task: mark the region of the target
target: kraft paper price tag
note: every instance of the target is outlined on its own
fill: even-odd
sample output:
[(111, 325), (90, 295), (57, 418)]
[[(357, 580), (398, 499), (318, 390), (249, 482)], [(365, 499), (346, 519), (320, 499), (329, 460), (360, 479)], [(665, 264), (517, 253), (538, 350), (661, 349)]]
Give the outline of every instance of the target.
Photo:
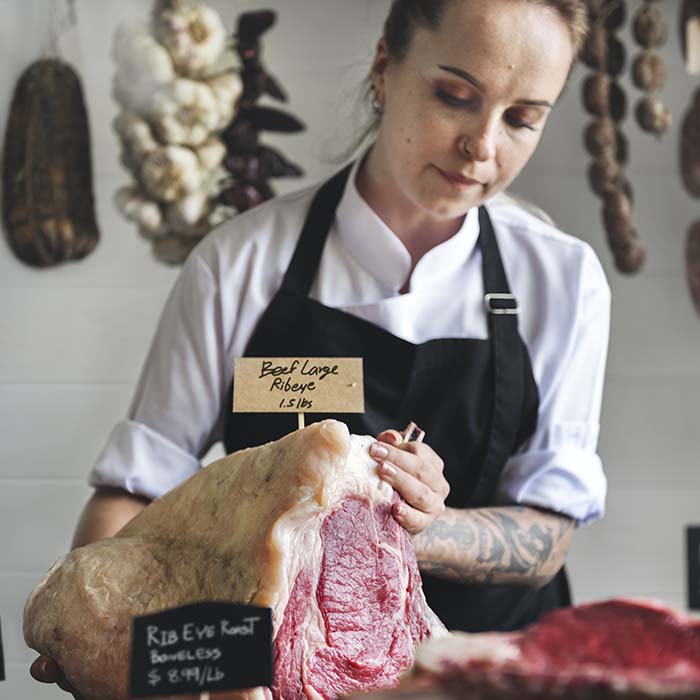
[(136, 698), (162, 696), (173, 694), (197, 694), (205, 696), (208, 692), (233, 690), (272, 685), (274, 681), (272, 657), (272, 620), (271, 609), (252, 606), (210, 602), (190, 605), (134, 619), (130, 671), (130, 696)]
[(364, 413), (363, 358), (235, 358), (234, 379), (233, 412), (269, 413), (273, 412), (290, 413)]

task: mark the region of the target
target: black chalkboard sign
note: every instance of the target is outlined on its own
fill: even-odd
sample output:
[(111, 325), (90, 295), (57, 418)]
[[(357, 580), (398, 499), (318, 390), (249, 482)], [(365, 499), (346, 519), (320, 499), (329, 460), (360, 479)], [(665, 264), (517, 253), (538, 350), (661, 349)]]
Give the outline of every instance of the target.
[(162, 696), (180, 693), (191, 694), (273, 685), (272, 644), (272, 612), (269, 608), (209, 602), (190, 605), (134, 619), (130, 675), (130, 694), (133, 698)]
[(688, 608), (691, 610), (700, 610), (700, 526), (689, 526), (687, 529), (687, 554), (688, 592)]
[(5, 681), (4, 660), (3, 651), (2, 638), (2, 634), (1, 623), (0, 625), (0, 681)]

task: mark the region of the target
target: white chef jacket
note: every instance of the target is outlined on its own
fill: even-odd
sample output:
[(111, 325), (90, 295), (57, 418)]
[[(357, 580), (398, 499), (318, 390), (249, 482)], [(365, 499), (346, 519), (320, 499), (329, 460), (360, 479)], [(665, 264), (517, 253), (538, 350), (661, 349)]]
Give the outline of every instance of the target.
[[(116, 425), (90, 475), (89, 484), (119, 487), (133, 493), (156, 499), (201, 468), (200, 459), (222, 436), (223, 414), (236, 356), (242, 356), (253, 330), (281, 284), (317, 185), (264, 203), (224, 223), (202, 240), (189, 256), (169, 296), (139, 380), (127, 419)], [(494, 505), (513, 503), (535, 505), (570, 516), (580, 525), (603, 516), (607, 482), (596, 450), (609, 329), (610, 291), (600, 263), (589, 244), (565, 234), (512, 203), (499, 203), (496, 197), (487, 203), (510, 286), (520, 305), (519, 330), (529, 352), (540, 398), (537, 431), (506, 463), (499, 482)], [(488, 338), (478, 232), (478, 209), (469, 210), (458, 233), (423, 255), (412, 272), (409, 293), (399, 293), (411, 270), (411, 257), (405, 246), (361, 197), (354, 183), (360, 159), (354, 165), (327, 239), (318, 274), (310, 294), (313, 299), (366, 320), (415, 345), (440, 337)]]

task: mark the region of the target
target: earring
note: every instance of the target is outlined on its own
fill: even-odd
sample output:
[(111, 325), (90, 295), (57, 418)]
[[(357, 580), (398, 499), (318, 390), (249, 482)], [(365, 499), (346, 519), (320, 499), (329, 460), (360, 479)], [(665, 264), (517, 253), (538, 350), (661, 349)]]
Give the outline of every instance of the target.
[(371, 102), (371, 106), (372, 110), (375, 115), (382, 115), (384, 112), (384, 107), (375, 95), (373, 94)]

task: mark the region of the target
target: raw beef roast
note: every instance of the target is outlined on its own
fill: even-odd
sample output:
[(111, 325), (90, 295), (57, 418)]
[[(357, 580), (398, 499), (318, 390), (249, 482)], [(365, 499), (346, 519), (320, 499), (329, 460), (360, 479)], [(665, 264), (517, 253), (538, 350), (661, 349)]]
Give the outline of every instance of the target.
[(268, 445), (236, 452), (204, 469), (150, 505), (113, 538), (75, 550), (56, 564), (28, 600), (25, 610), (25, 637), (29, 646), (55, 659), (76, 689), (88, 699), (121, 700), (127, 697), (131, 618), (188, 603), (215, 600), (270, 606), (273, 610), (276, 686), (248, 692), (248, 697), (290, 700), (333, 698), (345, 693), (392, 686), (412, 662), (417, 643), (447, 632), (425, 602), (411, 540), (391, 515), (391, 504), (398, 496), (376, 474), (376, 464), (367, 452), (373, 438), (351, 436), (344, 424), (330, 420), (311, 425)]
[(399, 689), (367, 695), (363, 700), (422, 698), (433, 700), (546, 700), (674, 698), (700, 698), (700, 621), (693, 621), (655, 602), (619, 599), (551, 612), (522, 633), (455, 634), (451, 639), (429, 641), (418, 650), (412, 674)]

